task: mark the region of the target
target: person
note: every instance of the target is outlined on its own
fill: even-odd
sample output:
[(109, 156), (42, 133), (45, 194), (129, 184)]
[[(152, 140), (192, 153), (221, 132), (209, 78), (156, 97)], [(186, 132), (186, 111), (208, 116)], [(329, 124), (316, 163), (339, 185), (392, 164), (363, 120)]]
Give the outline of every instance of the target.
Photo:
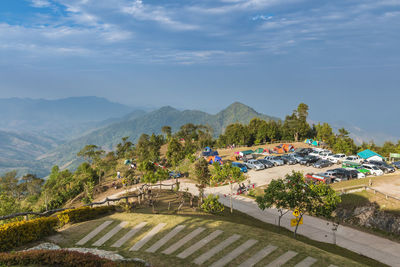
[(117, 178), (120, 179), (121, 178), (121, 174), (118, 170), (117, 172)]

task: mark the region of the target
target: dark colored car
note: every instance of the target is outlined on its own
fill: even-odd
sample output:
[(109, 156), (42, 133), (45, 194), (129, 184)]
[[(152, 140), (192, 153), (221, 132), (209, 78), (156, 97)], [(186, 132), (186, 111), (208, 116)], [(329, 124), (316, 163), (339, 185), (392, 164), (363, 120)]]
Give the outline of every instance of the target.
[(263, 165), (264, 163), (265, 168), (270, 168), (274, 166), (274, 164), (272, 162), (265, 159), (258, 159), (258, 162), (262, 163)]
[(296, 162), (298, 161), (288, 155), (283, 155), (279, 157), (285, 162), (283, 163), (291, 165), (298, 163)]
[(306, 156), (299, 162), (301, 165), (305, 165), (309, 166), (314, 163), (318, 161), (320, 159), (317, 157), (308, 155)]
[(288, 156), (294, 159), (298, 163), (303, 159), (305, 159), (303, 158), (305, 157), (300, 154), (296, 152), (296, 153), (289, 154)]
[(374, 165), (378, 167), (380, 169), (385, 173), (388, 173), (395, 172), (395, 168), (392, 166), (391, 166), (385, 162), (383, 161), (376, 161), (372, 160), (370, 161), (369, 162), (369, 163)]
[(318, 168), (323, 168), (328, 167), (332, 165), (332, 162), (331, 162), (327, 160), (319, 159), (321, 160), (319, 160), (313, 164), (313, 167)]
[(344, 181), (352, 179), (357, 179), (358, 177), (358, 171), (354, 170), (349, 170), (342, 168), (336, 168), (338, 169), (329, 170), (324, 174), (326, 174), (331, 177), (334, 177), (336, 181)]
[(400, 169), (400, 161), (396, 161), (398, 162), (393, 162), (392, 165), (398, 169)]
[(313, 149), (311, 148), (299, 148), (301, 149), (297, 149), (295, 152), (298, 154), (302, 155), (303, 157), (307, 155), (312, 152), (313, 152)]

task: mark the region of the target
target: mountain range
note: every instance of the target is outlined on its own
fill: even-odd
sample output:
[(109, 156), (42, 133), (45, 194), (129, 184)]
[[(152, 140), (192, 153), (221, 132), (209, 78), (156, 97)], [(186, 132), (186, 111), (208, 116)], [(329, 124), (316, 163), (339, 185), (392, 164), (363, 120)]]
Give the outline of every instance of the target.
[[(18, 170), (19, 174), (30, 172), (43, 177), (47, 175), (54, 164), (64, 168), (74, 168), (80, 163), (75, 154), (87, 144), (93, 144), (101, 147), (105, 150), (111, 150), (120, 142), (122, 137), (129, 136), (131, 141), (135, 142), (142, 133), (151, 134), (161, 134), (161, 128), (166, 125), (171, 126), (173, 133), (186, 123), (201, 124), (212, 126), (214, 136), (218, 136), (229, 124), (237, 122), (247, 124), (252, 118), (256, 117), (266, 120), (281, 120), (278, 118), (262, 114), (243, 104), (236, 102), (227, 107), (216, 114), (211, 114), (196, 110), (181, 110), (168, 106), (151, 111), (136, 108), (111, 102), (104, 98), (92, 97), (75, 97), (65, 99), (53, 100), (12, 98), (8, 99), (0, 99), (0, 113), (2, 117), (0, 124), (0, 174), (12, 170)], [(363, 130), (348, 123), (339, 122), (331, 124), (334, 130), (344, 127), (350, 131), (352, 137), (357, 143), (374, 140), (379, 144), (380, 139), (396, 141), (395, 137)]]

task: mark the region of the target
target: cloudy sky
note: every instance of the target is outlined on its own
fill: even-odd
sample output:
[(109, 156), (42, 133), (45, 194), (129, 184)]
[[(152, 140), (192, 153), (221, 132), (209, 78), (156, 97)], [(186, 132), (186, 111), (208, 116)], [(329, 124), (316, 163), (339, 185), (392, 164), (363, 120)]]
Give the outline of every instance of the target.
[(46, 98), (50, 99), (72, 96), (95, 95), (134, 106), (154, 106), (170, 105), (180, 108), (192, 108), (215, 112), (235, 101), (240, 101), (264, 113), (281, 117), (291, 112), (300, 101), (309, 104), (312, 120), (343, 121), (396, 134), (400, 129), (399, 123), (400, 75), (400, 0), (216, 0), (0, 0), (0, 98), (17, 97)]

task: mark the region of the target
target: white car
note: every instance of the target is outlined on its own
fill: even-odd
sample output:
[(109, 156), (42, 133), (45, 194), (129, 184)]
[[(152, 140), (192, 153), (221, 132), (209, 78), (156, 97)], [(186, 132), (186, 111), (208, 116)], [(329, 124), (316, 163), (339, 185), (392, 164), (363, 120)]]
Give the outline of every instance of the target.
[(329, 160), (333, 163), (337, 164), (343, 162), (346, 157), (346, 155), (344, 154), (337, 154), (335, 155), (330, 157)]
[(361, 163), (362, 159), (359, 157), (355, 155), (351, 155), (353, 156), (349, 156), (345, 158), (345, 161), (348, 161), (357, 163)]
[(330, 152), (323, 152), (325, 153), (321, 154), (321, 158), (325, 160), (330, 160), (330, 157), (334, 156), (336, 154), (334, 154)]
[(312, 156), (319, 157), (319, 155), (320, 151), (316, 151), (314, 148), (313, 152), (309, 153), (308, 155)]
[(265, 169), (265, 165), (257, 161), (258, 160), (251, 159), (246, 162), (246, 166), (251, 169), (258, 170), (260, 170)]
[(370, 173), (376, 176), (379, 176), (383, 175), (383, 171), (376, 166), (372, 164), (363, 164), (362, 167), (370, 171)]

